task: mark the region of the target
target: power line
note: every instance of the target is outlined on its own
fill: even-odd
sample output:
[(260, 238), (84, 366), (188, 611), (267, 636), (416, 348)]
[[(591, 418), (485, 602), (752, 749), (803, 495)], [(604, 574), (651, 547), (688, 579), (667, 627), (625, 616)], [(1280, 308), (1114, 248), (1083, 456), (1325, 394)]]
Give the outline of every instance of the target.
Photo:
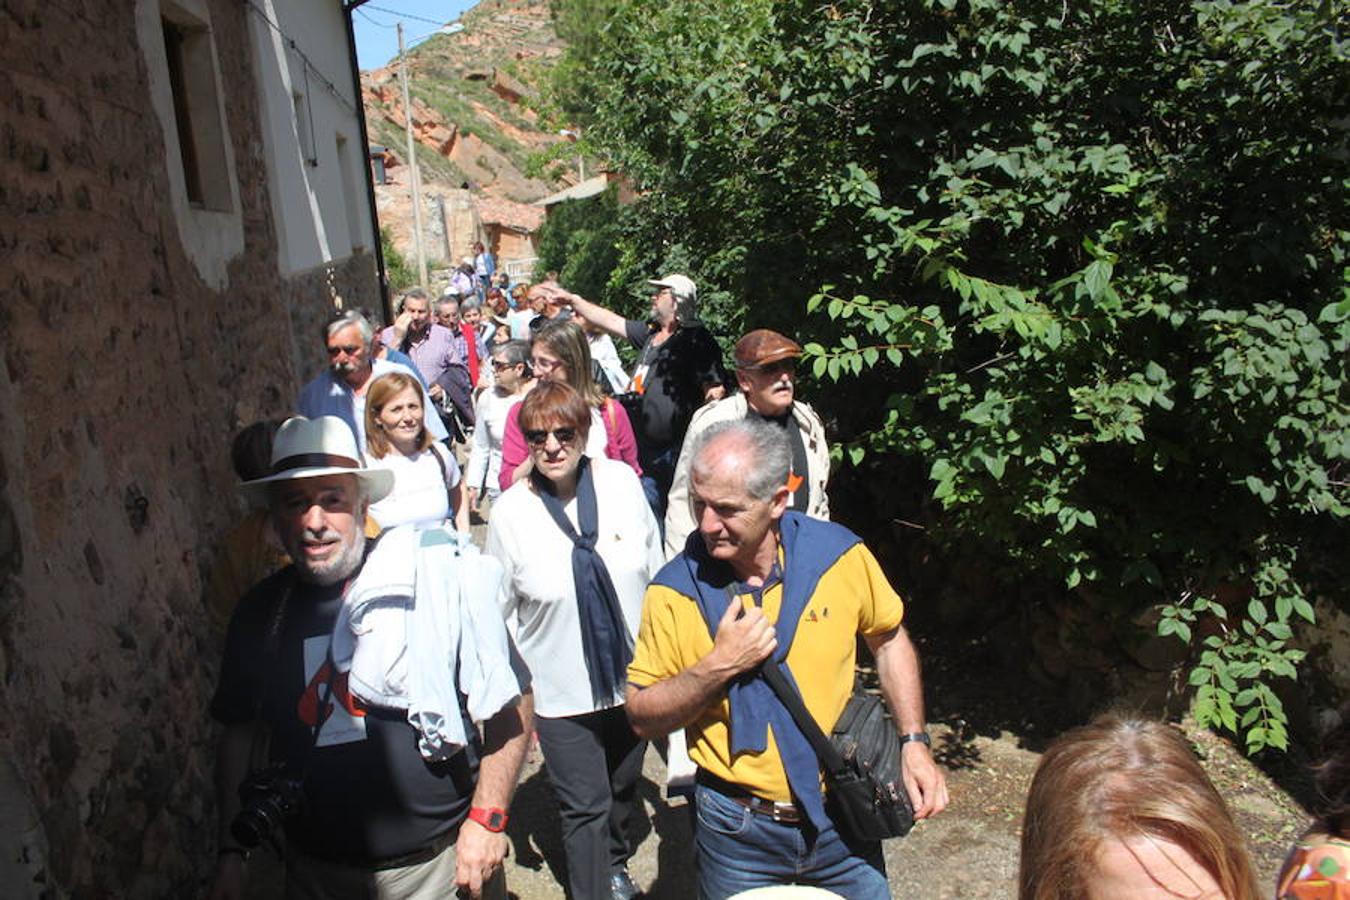
[(398, 24), (386, 24), (378, 22), (374, 19), (361, 8), (357, 8), (355, 11), (364, 19), (373, 25), (377, 27), (388, 29), (396, 29)]
[(340, 104), (353, 114), (357, 112), (355, 105), (340, 91), (335, 82), (324, 74), (309, 58), (299, 46), (295, 39), (285, 33), (277, 23), (269, 17), (267, 13), (252, 0), (246, 0), (248, 7), (252, 10), (277, 34), (284, 39), (289, 49), (299, 56), (305, 68), (305, 76), (308, 80), (308, 73), (312, 72)]
[(440, 26), (445, 26), (446, 22), (436, 20), (390, 9), (372, 5), (368, 5), (370, 9), (390, 14), (398, 17)]

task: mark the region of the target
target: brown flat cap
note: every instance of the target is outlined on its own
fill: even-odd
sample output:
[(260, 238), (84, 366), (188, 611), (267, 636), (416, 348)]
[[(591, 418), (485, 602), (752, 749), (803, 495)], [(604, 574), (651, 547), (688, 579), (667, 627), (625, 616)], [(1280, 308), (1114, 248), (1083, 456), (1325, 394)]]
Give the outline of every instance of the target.
[(798, 343), (774, 331), (766, 329), (758, 329), (748, 333), (737, 342), (734, 349), (734, 358), (737, 368), (746, 369), (756, 369), (784, 359), (797, 358), (802, 355), (802, 348)]

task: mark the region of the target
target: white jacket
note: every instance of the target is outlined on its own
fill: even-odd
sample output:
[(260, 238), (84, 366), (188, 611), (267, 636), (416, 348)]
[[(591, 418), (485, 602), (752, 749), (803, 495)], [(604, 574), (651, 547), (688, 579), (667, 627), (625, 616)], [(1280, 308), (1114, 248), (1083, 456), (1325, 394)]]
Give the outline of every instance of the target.
[(470, 719), (480, 723), (518, 698), (520, 689), (511, 661), (508, 636), (499, 612), (504, 573), (500, 562), (481, 554), (467, 536), (442, 527), (422, 528), (407, 524), (384, 531), (347, 591), (333, 634), (332, 648), (335, 670), (349, 673), (350, 692), (370, 705), (406, 710), (409, 721), (419, 733), (419, 751), (428, 760), (449, 759), (467, 743), (456, 687), (465, 694)]
[[(749, 410), (745, 394), (737, 394), (705, 405), (694, 413), (685, 436), (668, 497), (665, 521), (665, 552), (668, 560), (683, 550), (687, 537), (697, 526), (689, 493), (690, 448), (704, 430), (716, 423), (744, 418)], [(808, 404), (796, 399), (793, 404), (792, 413), (799, 427), (806, 450), (809, 503), (806, 515), (823, 520), (829, 520), (827, 488), (830, 471), (829, 445), (820, 418)]]

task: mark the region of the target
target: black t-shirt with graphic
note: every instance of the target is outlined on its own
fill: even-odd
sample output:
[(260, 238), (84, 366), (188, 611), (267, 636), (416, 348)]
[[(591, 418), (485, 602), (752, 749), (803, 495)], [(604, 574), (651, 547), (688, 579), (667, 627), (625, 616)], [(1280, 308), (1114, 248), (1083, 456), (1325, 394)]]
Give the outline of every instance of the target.
[[(315, 742), (313, 727), (320, 699), (328, 694), (327, 658), (330, 638), (341, 603), (342, 584), (323, 587), (298, 582), (289, 567), (258, 584), (243, 598), (230, 624), (219, 683), (210, 709), (213, 717), (225, 724), (245, 724), (259, 718), (270, 728), (270, 759), (304, 767), (305, 809), (287, 824), (287, 839), (307, 854), (324, 859), (360, 864), (402, 856), (421, 849), (462, 822), (470, 804), (481, 752), (475, 727), (466, 715), (464, 725), (471, 744), (448, 761), (429, 764), (419, 754), (416, 732), (402, 711), (371, 708), (352, 713), (344, 675), (333, 681), (333, 691), (340, 702), (327, 717)], [(279, 638), (269, 643), (266, 635), (275, 624), (278, 601), (285, 598)]]
[(644, 460), (671, 448), (678, 449), (682, 443), (692, 415), (704, 402), (704, 384), (728, 384), (729, 377), (723, 361), (721, 348), (705, 327), (695, 323), (683, 325), (659, 346), (652, 343), (649, 323), (626, 319), (626, 338), (640, 351), (635, 373), (642, 373), (642, 420), (633, 422)]

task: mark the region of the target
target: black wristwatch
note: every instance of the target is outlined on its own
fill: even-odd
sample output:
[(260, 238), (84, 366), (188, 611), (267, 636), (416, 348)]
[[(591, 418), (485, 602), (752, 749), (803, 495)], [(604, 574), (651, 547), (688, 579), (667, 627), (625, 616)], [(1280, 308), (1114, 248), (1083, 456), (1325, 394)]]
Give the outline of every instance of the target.
[(907, 743), (912, 742), (919, 742), (931, 748), (931, 738), (927, 732), (916, 732), (914, 733), (907, 733), (900, 736), (899, 741), (902, 746)]

